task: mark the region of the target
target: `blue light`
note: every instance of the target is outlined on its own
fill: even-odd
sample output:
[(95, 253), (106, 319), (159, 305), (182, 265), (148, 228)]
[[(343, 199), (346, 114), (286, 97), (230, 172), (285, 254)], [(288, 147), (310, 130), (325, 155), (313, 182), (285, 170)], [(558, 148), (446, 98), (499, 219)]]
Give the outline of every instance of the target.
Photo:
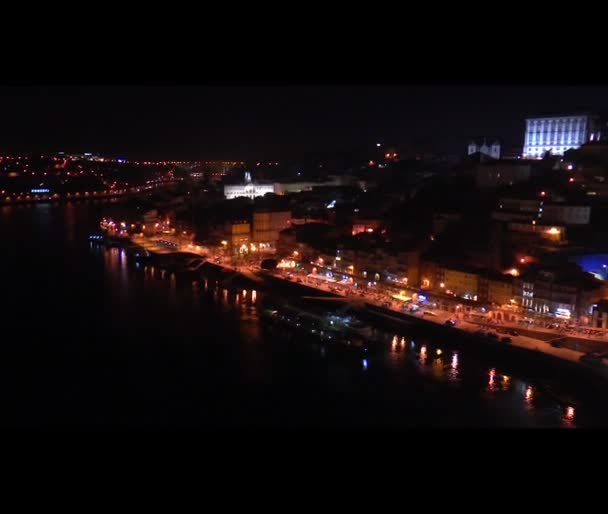
[(427, 297), (423, 295), (419, 295), (418, 298), (419, 300), (423, 302), (427, 300)]
[(31, 193), (48, 193), (51, 191), (47, 188), (33, 188), (32, 190), (31, 188)]
[(366, 370), (368, 369), (368, 363), (367, 359), (364, 358), (362, 362), (363, 366), (363, 369)]

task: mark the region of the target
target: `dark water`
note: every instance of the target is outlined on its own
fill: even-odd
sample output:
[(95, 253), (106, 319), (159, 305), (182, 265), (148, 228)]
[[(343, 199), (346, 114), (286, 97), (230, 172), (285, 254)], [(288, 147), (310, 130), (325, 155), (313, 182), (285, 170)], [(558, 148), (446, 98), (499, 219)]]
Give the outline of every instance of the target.
[[(150, 268), (137, 268), (120, 250), (91, 246), (87, 239), (108, 204), (99, 203), (76, 204), (3, 207), (0, 216), (3, 269), (2, 344), (0, 352), (0, 424), (4, 426), (197, 427), (249, 426), (310, 427), (347, 426), (435, 427), (563, 427), (608, 425), (604, 404), (593, 390), (546, 382), (542, 377), (508, 373), (501, 363), (481, 360), (476, 355), (448, 349), (438, 341), (424, 338), (412, 342), (407, 333), (398, 333), (399, 343), (368, 359), (324, 351), (314, 340), (297, 339), (285, 330), (269, 326), (259, 315), (261, 305), (270, 299), (258, 291), (228, 292), (210, 280), (178, 282)], [(394, 334), (385, 334), (389, 342)]]

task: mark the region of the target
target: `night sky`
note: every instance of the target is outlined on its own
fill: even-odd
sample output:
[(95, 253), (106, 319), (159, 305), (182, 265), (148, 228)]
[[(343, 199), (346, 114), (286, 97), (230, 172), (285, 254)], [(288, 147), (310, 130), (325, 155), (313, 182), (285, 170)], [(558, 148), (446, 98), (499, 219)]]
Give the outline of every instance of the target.
[(42, 151), (90, 152), (137, 159), (297, 159), (310, 152), (350, 151), (380, 141), (396, 144), (424, 142), (438, 152), (462, 153), (471, 138), (499, 138), (505, 147), (521, 146), (525, 115), (566, 113), (583, 111), (608, 112), (608, 87), (484, 86), (342, 86), (212, 86), (0, 86), (0, 150), (7, 152)]

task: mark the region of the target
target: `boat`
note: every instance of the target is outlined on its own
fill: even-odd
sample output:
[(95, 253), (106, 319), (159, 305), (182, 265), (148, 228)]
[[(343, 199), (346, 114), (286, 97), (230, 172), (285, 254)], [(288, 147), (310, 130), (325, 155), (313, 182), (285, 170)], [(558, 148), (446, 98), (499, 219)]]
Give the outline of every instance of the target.
[(289, 328), (297, 333), (314, 337), (325, 346), (337, 349), (343, 349), (361, 354), (366, 355), (380, 348), (380, 343), (374, 340), (369, 327), (335, 315), (318, 313), (286, 304), (279, 307), (273, 306), (264, 308), (261, 316), (272, 322)]

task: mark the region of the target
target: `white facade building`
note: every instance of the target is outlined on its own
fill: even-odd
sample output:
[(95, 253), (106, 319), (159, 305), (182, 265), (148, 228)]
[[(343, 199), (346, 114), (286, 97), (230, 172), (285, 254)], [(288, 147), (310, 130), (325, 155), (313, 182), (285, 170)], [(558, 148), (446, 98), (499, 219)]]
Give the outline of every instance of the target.
[(530, 118), (526, 119), (526, 128), (524, 144), (523, 157), (533, 159), (541, 159), (548, 150), (554, 155), (562, 155), (566, 150), (579, 147), (586, 142), (599, 140), (601, 136), (599, 130), (598, 117), (590, 115), (573, 115), (569, 116)]
[(274, 184), (261, 184), (252, 182), (250, 183), (231, 185), (224, 185), (224, 195), (226, 199), (233, 199), (239, 197), (246, 197), (252, 199), (256, 197), (263, 196), (268, 193), (274, 193)]
[(226, 199), (232, 199), (240, 197), (246, 197), (252, 199), (256, 197), (263, 196), (268, 193), (274, 193), (275, 189), (274, 184), (264, 184), (254, 183), (252, 180), (251, 173), (247, 171), (245, 173), (245, 182), (240, 184), (228, 185), (224, 185), (224, 195)]

